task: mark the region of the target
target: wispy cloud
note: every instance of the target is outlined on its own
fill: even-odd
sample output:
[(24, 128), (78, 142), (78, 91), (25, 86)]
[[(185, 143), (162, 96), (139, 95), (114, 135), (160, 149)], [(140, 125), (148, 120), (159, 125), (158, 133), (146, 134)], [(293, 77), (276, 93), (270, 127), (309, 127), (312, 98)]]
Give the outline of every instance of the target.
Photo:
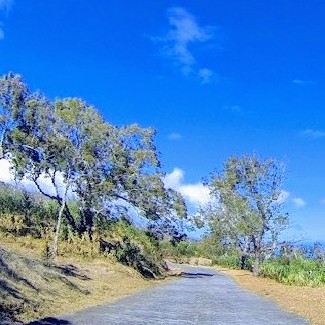
[(200, 79), (202, 84), (206, 84), (211, 82), (212, 77), (215, 75), (213, 71), (209, 69), (205, 68), (201, 69), (198, 72), (199, 79)]
[(307, 204), (306, 201), (301, 198), (297, 197), (292, 197), (292, 195), (290, 192), (283, 190), (282, 190), (277, 200), (277, 201), (279, 204), (283, 204), (288, 202), (292, 202), (296, 208), (301, 208), (305, 206)]
[(325, 197), (322, 199), (321, 199), (320, 203), (324, 205), (325, 205)]
[[(5, 159), (0, 159), (0, 181), (9, 184), (15, 185), (22, 189), (26, 190), (30, 192), (38, 192), (36, 185), (31, 181), (26, 178), (25, 177), (22, 181), (16, 182), (14, 176), (10, 170), (10, 166), (11, 166), (9, 161)], [(41, 188), (47, 193), (51, 195), (55, 195), (56, 193), (52, 183), (49, 177), (45, 177), (45, 175), (41, 175), (38, 182)], [(65, 186), (64, 179), (62, 174), (57, 174), (56, 181), (61, 195), (64, 191)], [(73, 198), (73, 193), (69, 190), (69, 196)]]
[[(0, 12), (3, 13), (8, 14), (8, 13), (12, 7), (13, 4), (13, 0), (0, 0)], [(3, 27), (4, 26), (2, 21), (0, 21), (0, 40), (4, 39), (5, 35)]]
[(207, 188), (201, 183), (188, 184), (184, 183), (184, 171), (178, 168), (174, 168), (174, 170), (169, 174), (167, 174), (164, 180), (165, 185), (167, 188), (171, 188), (177, 191), (182, 194), (187, 201), (196, 207), (204, 205), (208, 203), (210, 199), (209, 189)]
[(229, 111), (236, 112), (240, 112), (244, 109), (241, 106), (237, 105), (230, 105), (228, 106), (224, 106), (223, 109)]
[(305, 85), (309, 83), (307, 80), (297, 79), (293, 79), (292, 82), (297, 85)]
[(293, 198), (292, 201), (297, 208), (300, 208), (305, 206), (306, 204), (306, 202), (301, 198)]
[(313, 83), (309, 80), (299, 79), (293, 79), (292, 82), (297, 85), (301, 85), (300, 86), (312, 84)]
[(184, 137), (180, 134), (175, 132), (168, 134), (168, 139), (172, 141), (178, 141), (182, 139)]
[(173, 7), (168, 10), (169, 30), (164, 37), (157, 37), (153, 40), (163, 43), (163, 53), (173, 60), (176, 65), (179, 66), (182, 72), (185, 76), (196, 75), (199, 77), (202, 83), (209, 83), (214, 72), (212, 70), (205, 67), (201, 68), (197, 68), (198, 63), (193, 53), (193, 49), (200, 44), (208, 41), (214, 37), (213, 32), (214, 28), (207, 26), (200, 26), (196, 18), (185, 9), (181, 7)]
[(4, 39), (4, 37), (3, 24), (0, 20), (0, 40)]
[(321, 138), (325, 137), (325, 131), (319, 130), (309, 129), (307, 129), (303, 131), (300, 134), (303, 136), (311, 138)]
[(11, 9), (13, 4), (13, 0), (0, 0), (0, 10), (3, 10), (7, 12)]
[(288, 201), (288, 199), (290, 196), (290, 192), (284, 191), (286, 190), (281, 190), (281, 192), (277, 200), (277, 203), (282, 204)]

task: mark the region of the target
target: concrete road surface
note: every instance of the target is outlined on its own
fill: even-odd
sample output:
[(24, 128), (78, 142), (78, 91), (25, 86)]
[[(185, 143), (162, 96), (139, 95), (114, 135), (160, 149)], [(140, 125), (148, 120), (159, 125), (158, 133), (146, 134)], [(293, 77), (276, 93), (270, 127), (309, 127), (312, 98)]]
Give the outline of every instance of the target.
[(30, 323), (34, 325), (39, 324), (62, 324), (85, 325), (109, 324), (134, 325), (154, 324), (169, 325), (215, 325), (240, 324), (259, 325), (263, 324), (272, 325), (295, 325), (310, 324), (307, 321), (291, 313), (286, 312), (281, 309), (272, 301), (259, 296), (239, 287), (235, 282), (222, 273), (206, 268), (187, 267), (181, 266), (184, 273), (182, 277), (156, 287), (142, 291), (112, 303), (90, 308), (65, 317), (45, 319), (41, 321)]

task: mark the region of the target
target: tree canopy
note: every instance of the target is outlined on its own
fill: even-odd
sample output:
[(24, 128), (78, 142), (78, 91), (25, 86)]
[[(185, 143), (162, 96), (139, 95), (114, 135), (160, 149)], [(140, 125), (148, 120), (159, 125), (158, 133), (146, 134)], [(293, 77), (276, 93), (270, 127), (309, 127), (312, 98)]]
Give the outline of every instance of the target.
[[(174, 191), (164, 189), (163, 176), (154, 143), (155, 130), (151, 128), (143, 128), (135, 124), (119, 127), (106, 122), (97, 109), (79, 98), (69, 98), (50, 100), (39, 93), (31, 92), (20, 76), (16, 74), (10, 73), (0, 78), (0, 146), (2, 155), (11, 161), (13, 171), (17, 179), (27, 178), (34, 182), (41, 194), (58, 202), (61, 207), (57, 223), (57, 233), (63, 216), (70, 227), (81, 235), (86, 232), (91, 237), (95, 223), (128, 215), (128, 208), (133, 207), (144, 217), (153, 222), (173, 224), (175, 217), (180, 218), (186, 217), (186, 210), (183, 198)], [(73, 195), (78, 203), (78, 216), (74, 215), (70, 212), (68, 200)], [(42, 177), (49, 178), (55, 194), (44, 187), (41, 181)]]
[(284, 165), (273, 159), (260, 160), (256, 155), (239, 157), (233, 156), (227, 160), (222, 173), (213, 173), (206, 185), (209, 187), (211, 195), (214, 199), (212, 203), (202, 210), (201, 218), (210, 225), (211, 234), (223, 246), (237, 250), (241, 257), (243, 265), (248, 257), (253, 258), (253, 272), (258, 275), (260, 262), (273, 253), (276, 248), (280, 233), (286, 226), (288, 222), (288, 214), (282, 212), (283, 201), (281, 188), (284, 176)]

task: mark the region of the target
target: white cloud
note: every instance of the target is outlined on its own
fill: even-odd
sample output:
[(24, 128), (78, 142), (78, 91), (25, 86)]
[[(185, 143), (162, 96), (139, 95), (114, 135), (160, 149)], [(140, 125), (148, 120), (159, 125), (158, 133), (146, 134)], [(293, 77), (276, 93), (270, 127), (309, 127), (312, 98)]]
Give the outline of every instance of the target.
[(302, 130), (301, 135), (304, 136), (312, 138), (321, 138), (325, 137), (325, 131), (311, 129), (307, 129), (303, 131)]
[(167, 188), (171, 188), (176, 190), (177, 186), (178, 188), (181, 182), (182, 182), (184, 177), (184, 171), (178, 168), (174, 168), (174, 169), (172, 172), (172, 173), (166, 175), (164, 179), (164, 183)]
[(209, 189), (205, 187), (202, 183), (197, 183), (195, 184), (181, 185), (179, 188), (180, 193), (192, 203), (192, 204), (197, 205), (204, 205), (208, 203), (209, 203), (210, 199), (209, 193)]
[(167, 174), (164, 180), (165, 185), (167, 188), (171, 188), (177, 191), (182, 194), (187, 201), (197, 207), (207, 204), (210, 200), (209, 189), (205, 187), (202, 183), (188, 184), (184, 184), (184, 171), (178, 168), (174, 168), (171, 174)]
[(193, 53), (193, 46), (206, 42), (213, 37), (212, 27), (204, 26), (200, 26), (197, 21), (196, 18), (185, 9), (181, 7), (173, 7), (168, 10), (168, 16), (170, 28), (166, 35), (163, 37), (154, 38), (155, 41), (162, 42), (164, 45), (163, 50), (164, 54), (171, 58), (176, 65), (180, 66), (183, 74), (187, 76), (194, 73), (199, 76), (203, 83), (209, 82), (213, 73), (212, 70), (206, 68), (196, 69), (197, 72), (193, 71), (194, 67), (197, 63), (197, 61)]
[(242, 107), (238, 105), (231, 105), (229, 106), (224, 106), (223, 108), (226, 110), (234, 112), (240, 112), (242, 111)]
[(0, 10), (3, 10), (8, 12), (12, 7), (13, 4), (13, 0), (0, 0)]
[[(13, 0), (0, 0), (0, 12), (4, 12), (6, 15), (9, 12), (13, 4)], [(4, 35), (3, 24), (0, 20), (0, 40), (4, 39), (5, 33)]]
[(284, 190), (281, 190), (281, 192), (277, 200), (277, 203), (282, 204), (286, 202), (287, 202), (288, 198), (290, 197), (290, 193)]
[[(281, 204), (288, 202), (289, 198), (291, 197), (291, 193), (287, 191), (283, 190), (282, 190), (280, 194), (278, 199), (277, 200), (278, 203)], [(289, 201), (292, 202), (296, 208), (300, 208), (304, 207), (307, 203), (301, 198), (297, 197), (289, 199), (291, 200)]]
[[(10, 170), (10, 162), (5, 159), (0, 159), (0, 181), (10, 184), (19, 186), (19, 187), (31, 192), (38, 192), (36, 185), (31, 181), (26, 178), (19, 182), (15, 181), (14, 176)], [(50, 195), (55, 195), (55, 190), (51, 182), (50, 178), (43, 175), (41, 175), (38, 182), (41, 188), (45, 192)], [(64, 194), (63, 193), (65, 186), (62, 174), (58, 174), (56, 178), (56, 182), (59, 188), (60, 194)], [(74, 196), (70, 191), (68, 196)]]
[(8, 161), (4, 159), (0, 159), (0, 181), (7, 183), (14, 183), (14, 179), (10, 172), (10, 165), (9, 161)]
[(299, 85), (303, 85), (307, 83), (307, 81), (300, 79), (294, 79), (291, 81), (295, 84)]
[(214, 74), (214, 72), (212, 70), (205, 68), (199, 70), (198, 75), (200, 79), (202, 84), (206, 84), (210, 82), (212, 77)]
[(182, 139), (183, 138), (182, 135), (176, 132), (172, 132), (174, 133), (170, 133), (168, 136), (168, 139), (173, 141), (177, 141)]
[(301, 198), (293, 198), (292, 201), (297, 208), (300, 208), (305, 206), (306, 204), (306, 202)]

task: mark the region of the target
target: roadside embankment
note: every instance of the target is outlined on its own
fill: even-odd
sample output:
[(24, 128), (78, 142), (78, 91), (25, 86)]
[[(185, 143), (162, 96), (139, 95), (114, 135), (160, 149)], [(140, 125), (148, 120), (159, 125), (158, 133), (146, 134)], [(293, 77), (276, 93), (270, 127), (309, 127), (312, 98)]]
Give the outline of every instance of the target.
[(69, 257), (69, 258), (60, 257), (55, 262), (42, 259), (27, 247), (23, 247), (12, 242), (1, 240), (0, 253), (0, 296), (1, 300), (0, 309), (0, 319), (12, 321), (28, 321), (41, 318), (46, 316), (66, 314), (92, 306), (109, 302), (154, 285), (163, 280), (146, 280), (136, 270), (116, 262), (112, 256), (86, 259)]

